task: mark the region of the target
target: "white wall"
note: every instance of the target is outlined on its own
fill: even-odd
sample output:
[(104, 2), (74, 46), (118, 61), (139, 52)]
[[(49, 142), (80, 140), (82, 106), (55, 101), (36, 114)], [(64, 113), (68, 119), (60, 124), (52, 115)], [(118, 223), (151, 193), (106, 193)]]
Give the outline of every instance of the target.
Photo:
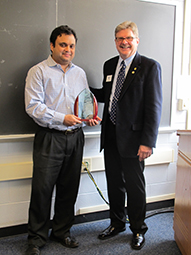
[[(161, 130), (159, 136), (158, 135), (157, 147), (154, 151), (154, 153), (146, 162), (145, 175), (147, 187), (146, 189), (147, 193), (147, 202), (154, 202), (174, 198), (175, 189), (176, 171), (177, 149), (177, 139), (176, 132), (172, 130), (170, 131), (165, 131)], [(107, 209), (108, 207), (102, 199), (96, 189), (93, 183), (90, 179), (87, 173), (83, 173), (78, 197), (76, 205), (76, 214), (86, 213), (94, 211), (98, 211)], [(105, 175), (104, 171), (96, 171), (92, 173), (98, 186), (101, 190), (107, 201), (107, 189)], [(93, 138), (90, 143), (86, 145), (84, 154), (86, 155), (86, 151), (91, 151), (91, 147), (94, 143)], [(96, 156), (95, 155), (95, 150), (92, 155)]]
[[(28, 139), (12, 140), (0, 143), (0, 216), (0, 227), (12, 226), (27, 223), (28, 215), (28, 208), (30, 199), (32, 167), (32, 154), (33, 138)], [(145, 173), (147, 185), (147, 198), (148, 202), (152, 202), (157, 201), (174, 198), (175, 181), (176, 173), (177, 136), (175, 131), (167, 131), (161, 130), (158, 139), (157, 148), (154, 152), (154, 154), (146, 163)], [(78, 197), (75, 207), (76, 214), (80, 214), (85, 213), (103, 210), (107, 209), (107, 206), (98, 193), (93, 183), (87, 173), (82, 173)], [(98, 134), (92, 136), (86, 135), (84, 151), (84, 161), (89, 158), (91, 161), (90, 169), (98, 186), (107, 200), (107, 189), (104, 168), (104, 163), (102, 154), (99, 151), (100, 142)], [(54, 194), (53, 196), (53, 203), (54, 201)]]
[[(160, 130), (157, 142), (157, 148), (153, 155), (153, 162), (148, 160), (146, 163), (145, 174), (147, 186), (147, 201), (151, 202), (174, 198), (176, 175), (177, 147), (178, 138), (176, 135), (176, 129), (185, 129), (186, 117), (185, 112), (177, 111), (177, 82), (178, 77), (181, 73), (181, 51), (182, 43), (181, 38), (183, 23), (183, 0), (170, 0), (165, 2), (178, 5), (175, 41), (176, 39), (175, 52), (175, 57), (173, 83), (172, 112), (170, 128), (162, 128)], [(28, 217), (28, 209), (30, 197), (31, 185), (32, 163), (32, 142), (33, 138), (25, 138), (19, 139), (0, 137), (0, 216), (0, 228), (27, 223)], [(75, 206), (76, 214), (84, 213), (106, 209), (107, 207), (99, 195), (94, 185), (86, 173), (82, 173), (81, 181), (78, 198)], [(92, 136), (86, 136), (86, 141), (84, 151), (84, 157), (89, 159), (103, 156), (99, 152), (99, 135)], [(107, 200), (107, 190), (104, 169), (98, 169), (92, 164), (94, 170), (93, 175), (99, 187)], [(171, 156), (168, 162), (165, 162), (164, 154), (160, 152), (165, 152)], [(103, 158), (97, 159), (98, 165), (103, 165)], [(157, 159), (154, 155), (159, 155), (160, 160), (156, 165)], [(164, 42), (164, 48), (166, 42)]]

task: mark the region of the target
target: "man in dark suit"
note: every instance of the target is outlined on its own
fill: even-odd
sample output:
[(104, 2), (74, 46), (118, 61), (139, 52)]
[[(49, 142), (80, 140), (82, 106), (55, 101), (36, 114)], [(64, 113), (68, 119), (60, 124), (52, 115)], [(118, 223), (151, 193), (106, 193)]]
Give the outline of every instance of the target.
[[(161, 69), (160, 64), (153, 60), (141, 55), (136, 51), (139, 43), (138, 30), (136, 24), (130, 21), (126, 21), (116, 27), (115, 32), (115, 42), (119, 55), (106, 61), (104, 65), (104, 70), (103, 87), (100, 89), (91, 89), (99, 102), (105, 103), (104, 108), (102, 124), (101, 141), (101, 150), (104, 149), (105, 166), (110, 206), (110, 216), (111, 222), (110, 226), (101, 233), (98, 238), (103, 240), (112, 237), (125, 230), (126, 217), (125, 206), (125, 196), (127, 192), (127, 209), (130, 226), (133, 236), (131, 246), (133, 249), (140, 250), (146, 241), (144, 235), (148, 228), (144, 221), (146, 210), (146, 200), (144, 170), (144, 160), (152, 154), (152, 148), (155, 147), (161, 114), (162, 96)], [(118, 81), (118, 73), (120, 77)], [(121, 69), (121, 62), (123, 66)]]

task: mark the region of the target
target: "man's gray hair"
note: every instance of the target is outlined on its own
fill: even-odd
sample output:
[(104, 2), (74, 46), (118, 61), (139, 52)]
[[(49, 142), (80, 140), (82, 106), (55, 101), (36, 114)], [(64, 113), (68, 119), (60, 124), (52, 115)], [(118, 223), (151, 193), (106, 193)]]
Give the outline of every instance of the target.
[(115, 30), (115, 37), (117, 33), (122, 30), (127, 29), (131, 29), (135, 36), (136, 37), (138, 38), (139, 36), (138, 29), (137, 25), (133, 22), (129, 21), (124, 21), (124, 22), (118, 25)]

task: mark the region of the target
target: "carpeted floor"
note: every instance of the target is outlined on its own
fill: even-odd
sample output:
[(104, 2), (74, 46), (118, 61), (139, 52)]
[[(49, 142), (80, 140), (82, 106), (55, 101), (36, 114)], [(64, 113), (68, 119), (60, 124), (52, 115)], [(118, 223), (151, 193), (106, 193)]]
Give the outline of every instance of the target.
[[(108, 227), (109, 223), (110, 223), (109, 219), (86, 223), (81, 224), (77, 224), (73, 226), (71, 231), (72, 233), (80, 243), (79, 248), (71, 249), (64, 247), (60, 244), (50, 241), (46, 245), (41, 251), (41, 255), (111, 255), (129, 255), (133, 254), (148, 255), (182, 255), (174, 239), (173, 222), (173, 212), (169, 212), (155, 215), (146, 219), (146, 222), (149, 228), (149, 229), (145, 236), (146, 240), (145, 246), (139, 251), (132, 250), (130, 246), (132, 235), (128, 225), (126, 231), (121, 233), (114, 237), (110, 239), (102, 241), (97, 238), (98, 234), (103, 230)], [(24, 254), (27, 247), (27, 237), (26, 233), (21, 235), (3, 238), (0, 239), (0, 255), (15, 255)]]

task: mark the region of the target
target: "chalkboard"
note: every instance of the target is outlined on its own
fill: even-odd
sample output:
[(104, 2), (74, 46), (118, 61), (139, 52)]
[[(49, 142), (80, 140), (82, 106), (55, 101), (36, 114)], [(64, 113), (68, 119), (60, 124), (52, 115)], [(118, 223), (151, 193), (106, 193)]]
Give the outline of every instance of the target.
[[(140, 43), (138, 49), (139, 53), (157, 60), (162, 65), (163, 77), (163, 109), (161, 122), (161, 126), (170, 126), (171, 98), (173, 63), (173, 58), (175, 15), (175, 7), (172, 5), (166, 5), (130, 0), (75, 0), (71, 1), (55, 0), (1, 0), (0, 3), (0, 115), (0, 135), (15, 134), (30, 134), (35, 132), (36, 126), (31, 118), (25, 113), (24, 104), (24, 92), (25, 80), (28, 69), (39, 62), (47, 58), (50, 52), (49, 45), (49, 38), (50, 34), (55, 27), (65, 23), (70, 26), (76, 31), (78, 39), (76, 54), (73, 62), (83, 68), (86, 72), (90, 87), (101, 87), (103, 63), (111, 57), (117, 55), (114, 40), (114, 29), (120, 23), (126, 20), (132, 20), (138, 25), (140, 37)], [(99, 108), (99, 115), (102, 115), (102, 106), (100, 103)]]

